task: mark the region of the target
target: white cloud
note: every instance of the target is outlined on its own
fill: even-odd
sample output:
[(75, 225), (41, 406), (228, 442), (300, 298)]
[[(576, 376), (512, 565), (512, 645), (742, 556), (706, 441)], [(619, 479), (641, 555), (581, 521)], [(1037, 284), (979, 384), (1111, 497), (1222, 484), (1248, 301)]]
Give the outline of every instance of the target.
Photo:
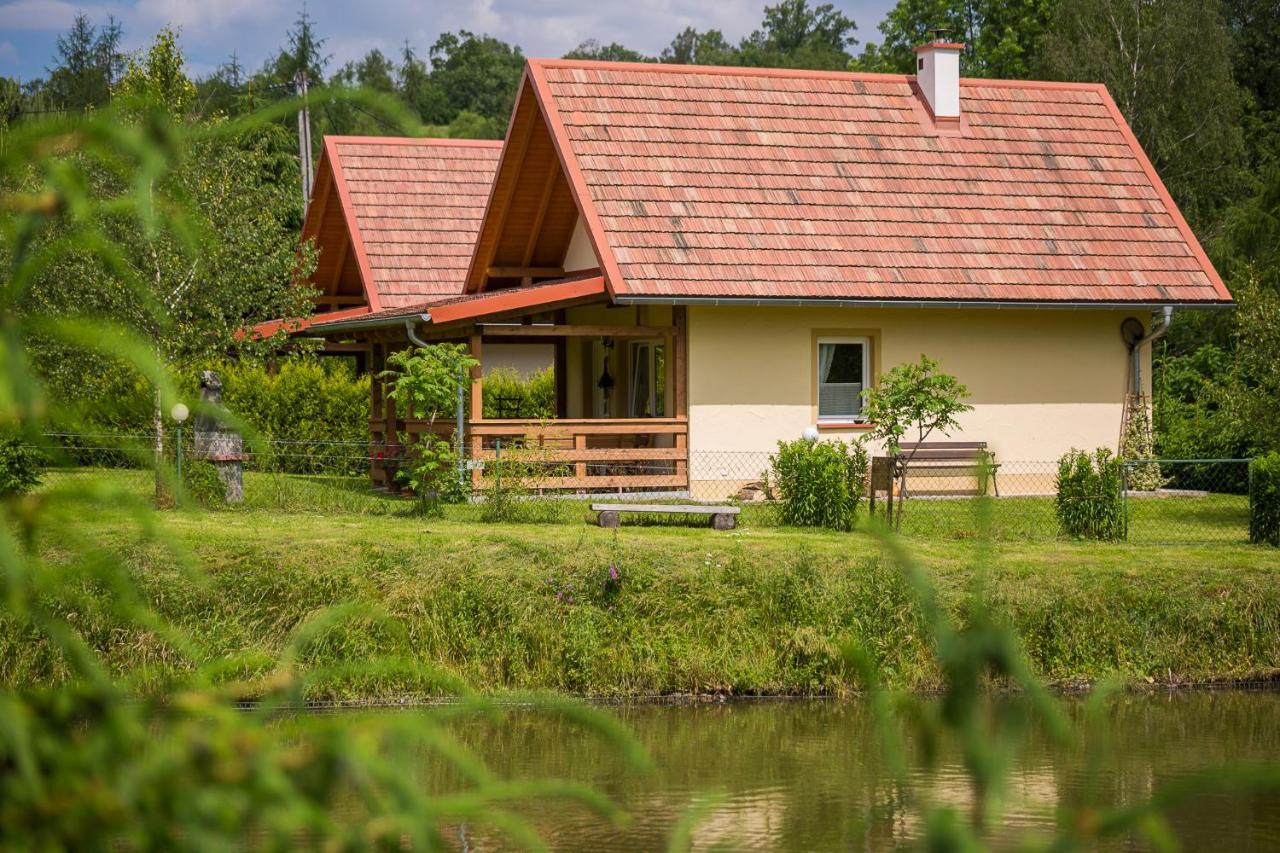
[(17, 2), (0, 3), (0, 31), (21, 30), (62, 30), (67, 28), (78, 12), (83, 12), (91, 17), (105, 20), (110, 12), (107, 6), (71, 3), (64, 0), (17, 0)]
[[(593, 0), (308, 0), (308, 9), (332, 56), (331, 70), (375, 47), (397, 57), (406, 39), (423, 56), (441, 32), (467, 29), (518, 44), (528, 56), (559, 56), (590, 37), (604, 43), (616, 41), (644, 53), (657, 54), (684, 28), (719, 29), (733, 42), (759, 26), (764, 5), (778, 0)], [(79, 11), (100, 24), (113, 15), (124, 27), (126, 48), (135, 49), (145, 46), (160, 26), (178, 26), (193, 72), (215, 67), (234, 50), (244, 65), (255, 69), (283, 45), (303, 0), (95, 0), (85, 3), (68, 0), (0, 0), (0, 39), (11, 41), (23, 54), (23, 63), (40, 70), (50, 58), (22, 48), (34, 40), (21, 33), (43, 31), (46, 35), (65, 31)], [(860, 23), (860, 40), (877, 39), (875, 25), (895, 0), (834, 0), (839, 7)]]

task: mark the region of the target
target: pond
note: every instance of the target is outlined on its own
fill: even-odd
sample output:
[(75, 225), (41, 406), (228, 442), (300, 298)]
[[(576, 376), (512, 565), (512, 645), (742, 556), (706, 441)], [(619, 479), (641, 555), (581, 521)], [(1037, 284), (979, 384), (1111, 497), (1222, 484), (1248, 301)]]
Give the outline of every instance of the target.
[[(629, 705), (611, 709), (645, 745), (657, 766), (646, 774), (629, 769), (613, 746), (565, 721), (529, 712), (513, 711), (499, 727), (479, 718), (457, 724), (459, 737), (480, 752), (497, 771), (518, 778), (555, 776), (590, 783), (622, 805), (631, 817), (626, 828), (609, 827), (577, 806), (551, 802), (524, 809), (555, 850), (664, 850), (671, 831), (692, 802), (709, 794), (717, 798), (695, 833), (695, 849), (764, 850), (876, 850), (911, 842), (920, 832), (917, 816), (887, 777), (866, 703), (826, 701), (740, 701), (678, 705)], [(1067, 712), (1078, 729), (1070, 744), (1056, 744), (1032, 727), (1020, 738), (1022, 746), (1012, 763), (1000, 847), (1013, 848), (1030, 833), (1052, 831), (1056, 807), (1090, 801), (1102, 806), (1143, 802), (1155, 789), (1221, 765), (1280, 761), (1280, 692), (1233, 690), (1123, 695), (1112, 703), (1106, 740), (1087, 750), (1083, 733), (1084, 700), (1066, 699)], [(1280, 795), (1203, 793), (1180, 805), (1167, 817), (1184, 849), (1260, 850), (1280, 848)], [(957, 755), (943, 748), (941, 770), (916, 776), (916, 784), (937, 803), (964, 806), (971, 798)], [(460, 827), (458, 845), (474, 851), (511, 849), (495, 833)], [(1118, 838), (1109, 849), (1145, 849), (1135, 838)], [(449, 786), (444, 778), (427, 770), (432, 785)]]

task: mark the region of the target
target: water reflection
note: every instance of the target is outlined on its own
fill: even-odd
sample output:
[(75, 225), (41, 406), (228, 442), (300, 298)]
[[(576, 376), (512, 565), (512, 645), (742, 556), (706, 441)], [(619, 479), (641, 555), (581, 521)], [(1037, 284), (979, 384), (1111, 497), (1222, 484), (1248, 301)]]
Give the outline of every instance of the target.
[[(658, 768), (641, 776), (629, 770), (608, 744), (564, 721), (514, 711), (503, 726), (477, 718), (456, 723), (461, 739), (479, 751), (499, 773), (519, 778), (556, 777), (585, 781), (616, 799), (632, 816), (629, 826), (612, 828), (572, 807), (550, 802), (527, 811), (556, 850), (662, 850), (673, 826), (695, 798), (708, 793), (720, 798), (696, 832), (697, 849), (774, 850), (882, 849), (910, 841), (919, 831), (915, 811), (887, 777), (867, 708), (858, 702), (742, 702), (718, 705), (620, 707), (614, 710), (650, 750)], [(1031, 832), (1052, 829), (1058, 807), (1089, 803), (1101, 806), (1140, 802), (1161, 785), (1225, 763), (1280, 761), (1280, 693), (1225, 691), (1120, 697), (1109, 711), (1107, 737), (1094, 752), (1094, 768), (1085, 745), (1083, 701), (1067, 702), (1078, 732), (1069, 746), (1056, 746), (1031, 726), (1013, 763), (999, 846), (1013, 847)], [(1280, 848), (1280, 797), (1206, 795), (1180, 807), (1170, 820), (1185, 849), (1263, 850)], [(966, 807), (972, 796), (957, 756), (946, 754), (940, 771), (917, 779), (918, 789), (936, 803)], [(443, 791), (461, 784), (424, 758), (425, 784)], [(469, 850), (508, 850), (500, 836), (467, 833)], [(1133, 839), (1118, 839), (1112, 849), (1141, 849)], [(1004, 699), (999, 711), (1016, 710), (1017, 699)]]

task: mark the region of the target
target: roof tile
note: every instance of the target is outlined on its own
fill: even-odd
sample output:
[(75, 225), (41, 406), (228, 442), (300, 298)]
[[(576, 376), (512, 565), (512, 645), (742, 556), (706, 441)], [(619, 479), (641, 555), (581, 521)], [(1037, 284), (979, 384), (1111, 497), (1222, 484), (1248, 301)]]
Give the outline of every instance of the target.
[(636, 295), (1019, 299), (1089, 301), (1224, 301), (1211, 269), (1100, 87), (962, 80), (960, 133), (936, 132), (923, 114), (909, 78), (545, 61), (539, 71), (563, 125), (561, 140), (575, 158), (623, 280), (615, 289)]
[(440, 139), (382, 139), (374, 137), (331, 137), (339, 171), (346, 185), (379, 302), (384, 309), (435, 301), (460, 294), (501, 151), (500, 143), (459, 142)]

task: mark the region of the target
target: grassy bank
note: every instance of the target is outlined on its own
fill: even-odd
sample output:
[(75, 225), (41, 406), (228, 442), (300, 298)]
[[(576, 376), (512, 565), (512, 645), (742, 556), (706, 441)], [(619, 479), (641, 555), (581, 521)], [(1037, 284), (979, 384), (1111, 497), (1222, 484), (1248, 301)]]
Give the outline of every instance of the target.
[[(496, 525), (397, 517), (292, 515), (249, 511), (234, 513), (173, 512), (160, 517), (171, 546), (143, 542), (123, 516), (84, 521), (84, 532), (120, 554), (148, 599), (193, 639), (186, 655), (145, 629), (120, 625), (110, 616), (106, 590), (86, 588), (75, 605), (75, 623), (116, 669), (149, 679), (181, 676), (197, 664), (234, 661), (227, 674), (253, 681), (267, 676), (293, 633), (329, 606), (348, 605), (343, 617), (319, 629), (301, 652), (302, 664), (321, 671), (316, 698), (366, 698), (446, 690), (451, 676), (482, 690), (543, 689), (592, 694), (632, 695), (689, 692), (780, 693), (842, 692), (850, 686), (838, 649), (849, 638), (859, 639), (879, 658), (896, 686), (934, 687), (938, 675), (911, 596), (869, 536), (752, 527), (728, 534), (688, 528), (625, 528), (615, 533), (580, 524)], [(1105, 678), (1197, 681), (1258, 676), (1280, 668), (1280, 564), (1275, 551), (1247, 546), (1165, 547), (1038, 542), (998, 543), (989, 562), (988, 587), (998, 611), (1014, 625), (1041, 676), (1058, 683)], [(42, 642), (0, 624), (0, 680), (13, 685), (59, 678), (66, 670)], [(973, 576), (971, 542), (911, 540), (911, 547), (931, 572), (946, 602), (958, 606)], [(192, 554), (196, 578), (183, 574), (173, 546)]]

